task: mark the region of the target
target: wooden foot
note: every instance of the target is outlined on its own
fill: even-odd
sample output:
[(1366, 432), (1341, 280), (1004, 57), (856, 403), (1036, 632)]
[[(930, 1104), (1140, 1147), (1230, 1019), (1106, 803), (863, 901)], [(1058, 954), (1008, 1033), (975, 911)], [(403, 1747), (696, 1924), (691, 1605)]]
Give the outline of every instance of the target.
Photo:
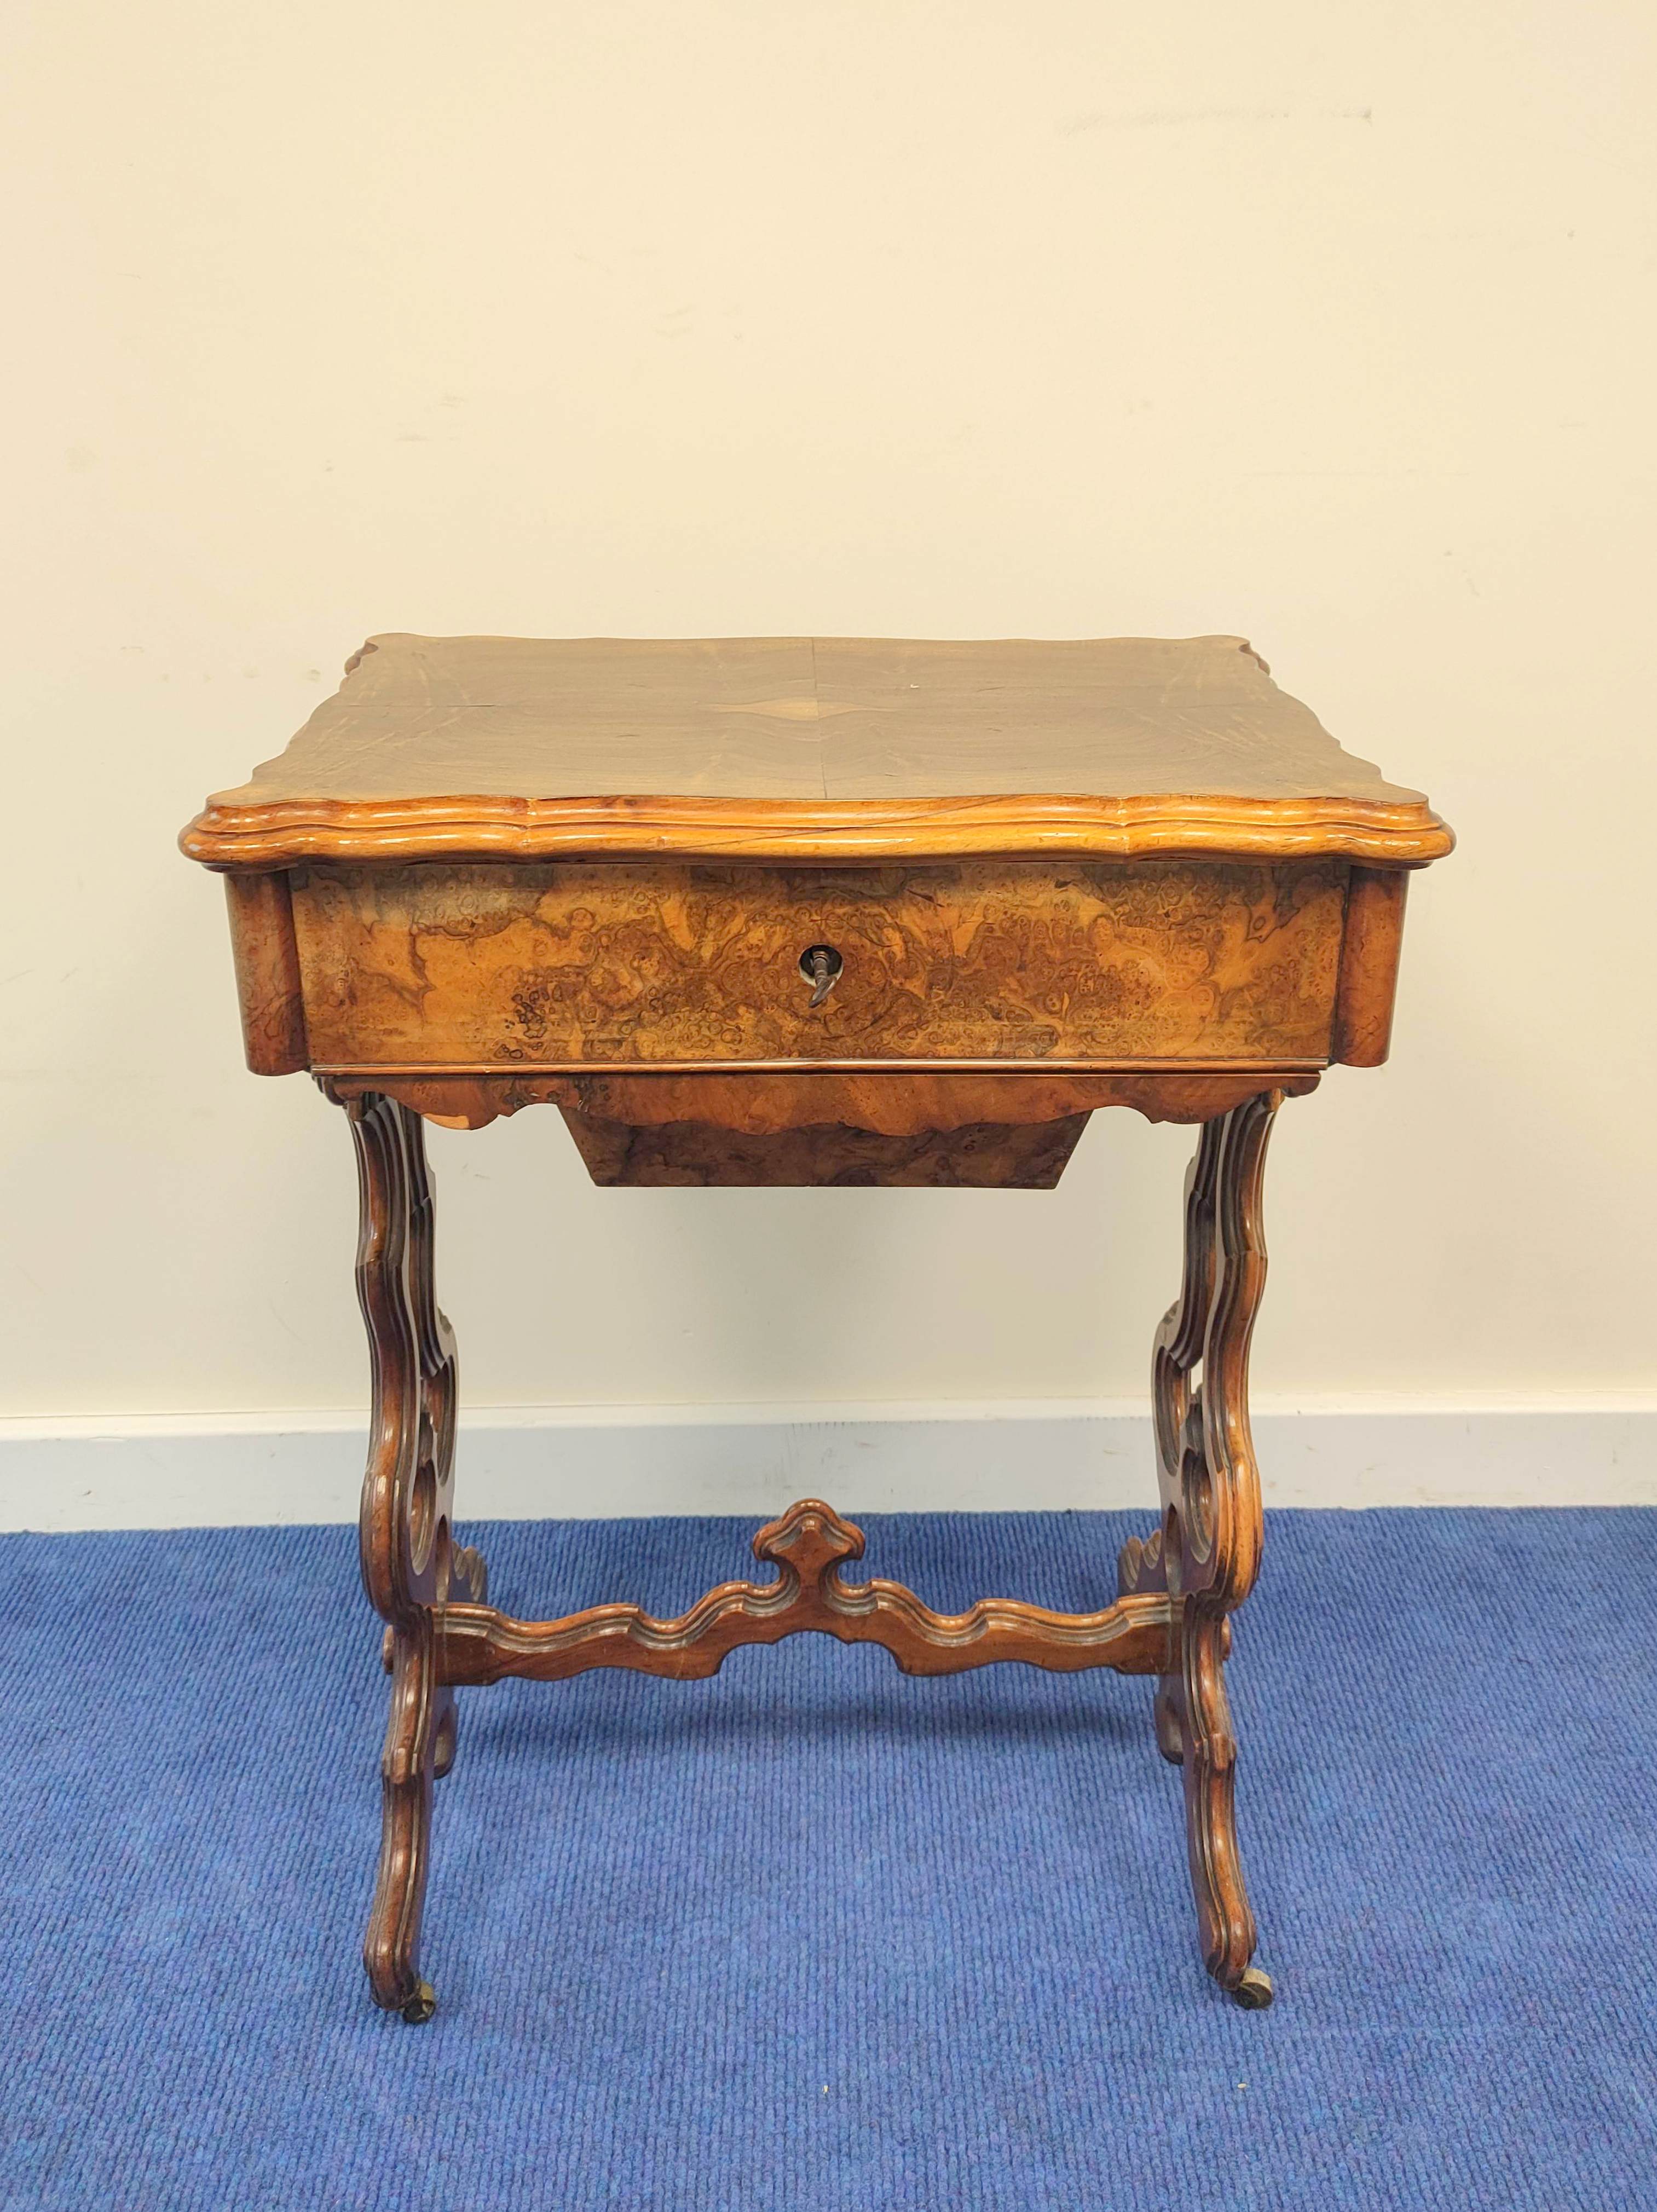
[(1159, 1328), (1152, 1370), (1162, 1525), (1148, 1540), (1131, 1540), (1119, 1559), (1119, 1582), (1125, 1595), (1164, 1589), (1170, 1607), (1170, 1668), (1160, 1678), (1154, 1709), (1158, 1748), (1183, 1768), (1188, 1857), (1203, 1955), (1210, 1974), (1241, 2004), (1257, 2009), (1272, 2002), (1271, 1981), (1250, 1965), (1257, 1938), (1240, 1863), (1235, 1819), (1235, 1744), (1223, 1673), (1230, 1643), (1229, 1615), (1247, 1596), (1258, 1574), (1262, 1534), (1260, 1495), (1247, 1415), (1247, 1356), (1266, 1271), (1259, 1208), (1266, 1146), (1282, 1093), (1266, 1092), (1206, 1124), (1187, 1182), (1185, 1263), (1181, 1297)]
[(384, 1658), (391, 1676), (391, 1708), (382, 1761), (382, 1844), (364, 1956), (374, 2002), (416, 2023), (430, 2018), (436, 1999), (418, 1970), (419, 1936), (429, 1857), (433, 1781), (453, 1764), (457, 1725), (453, 1690), (437, 1673), (438, 1619), (452, 1595), (480, 1602), (487, 1591), (487, 1570), (476, 1552), (453, 1545), (450, 1525), (458, 1370), (452, 1334), (435, 1303), (432, 1200), (419, 1117), (391, 1099), (370, 1093), (345, 1103), (356, 1146), (361, 1206), (356, 1281), (369, 1339), (373, 1387), (371, 1437), (360, 1525), (361, 1569), (367, 1596), (388, 1623)]

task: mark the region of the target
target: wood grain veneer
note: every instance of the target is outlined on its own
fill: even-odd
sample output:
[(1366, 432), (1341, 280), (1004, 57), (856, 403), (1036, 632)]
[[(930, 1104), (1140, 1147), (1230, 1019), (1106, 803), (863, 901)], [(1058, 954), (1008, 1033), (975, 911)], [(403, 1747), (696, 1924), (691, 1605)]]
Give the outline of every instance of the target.
[(1344, 1064), (1372, 1067), (1385, 1063), (1389, 1048), (1409, 877), (1405, 871), (1354, 867), (1350, 872), (1339, 974), (1337, 1017), (1332, 1057)]
[(899, 1138), (992, 1122), (1004, 1126), (1038, 1123), (1113, 1105), (1137, 1111), (1151, 1121), (1204, 1122), (1269, 1087), (1298, 1097), (1316, 1087), (1318, 1073), (1268, 1068), (1055, 1075), (1041, 1069), (950, 1073), (888, 1067), (853, 1073), (824, 1071), (638, 1072), (622, 1075), (342, 1071), (322, 1077), (327, 1093), (339, 1102), (384, 1091), (430, 1121), (455, 1128), (477, 1128), (534, 1104), (548, 1104), (643, 1129), (687, 1121), (758, 1138), (831, 1123)]
[(250, 1071), (263, 1075), (281, 1075), (305, 1069), (310, 1058), (288, 877), (283, 871), (227, 874), (224, 878), (246, 1060)]
[(1341, 750), (1308, 708), (1274, 685), (1261, 659), (1240, 638), (965, 641), (771, 639), (701, 641), (435, 639), (392, 634), (370, 640), (349, 665), (345, 683), (282, 754), (242, 786), (216, 794), (182, 836), (185, 851), (211, 866), (274, 867), (300, 860), (679, 856), (869, 860), (986, 854), (1134, 857), (1150, 854), (1337, 854), (1380, 863), (1419, 865), (1450, 850), (1451, 836), (1423, 798)]
[[(841, 1060), (1324, 1061), (1330, 1049), (1345, 896), (1346, 863), (1327, 860), (1278, 865), (968, 862), (917, 868), (782, 870), (655, 865), (340, 866), (294, 871), (293, 905), (313, 1058), (328, 1066), (428, 1064), (482, 1066)], [(845, 965), (828, 1000), (814, 1009), (798, 963), (817, 941), (837, 948)]]
[(1086, 1111), (1036, 1123), (982, 1122), (901, 1135), (881, 1134), (845, 1123), (820, 1123), (764, 1135), (749, 1135), (698, 1121), (638, 1125), (564, 1109), (563, 1118), (593, 1182), (602, 1187), (685, 1188), (935, 1188), (1041, 1190), (1054, 1189), (1089, 1118)]

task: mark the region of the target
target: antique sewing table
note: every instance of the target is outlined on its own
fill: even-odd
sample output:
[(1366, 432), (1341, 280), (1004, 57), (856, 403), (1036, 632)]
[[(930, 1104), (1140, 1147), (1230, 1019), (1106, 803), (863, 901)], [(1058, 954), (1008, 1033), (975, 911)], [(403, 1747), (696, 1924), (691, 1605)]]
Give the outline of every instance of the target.
[[(185, 853), (225, 874), (247, 1060), (257, 1073), (309, 1071), (349, 1116), (361, 1171), (358, 1285), (369, 1339), (374, 1401), (361, 1523), (362, 1567), (393, 1685), (383, 1763), (384, 1839), (364, 1958), (376, 2002), (420, 2022), (436, 2002), (417, 1962), (434, 1782), (454, 1759), (457, 1687), (618, 1666), (683, 1680), (711, 1676), (733, 1647), (811, 1630), (883, 1645), (907, 1673), (934, 1675), (1000, 1661), (1156, 1675), (1156, 1741), (1182, 1769), (1190, 1871), (1207, 1971), (1241, 2003), (1270, 2002), (1237, 1855), (1225, 1662), (1230, 1614), (1255, 1581), (1262, 1516), (1246, 1404), (1248, 1343), (1263, 1285), (1261, 1166), (1275, 1112), (1333, 1063), (1374, 1066), (1386, 1057), (1409, 871), (1449, 851), (1451, 835), (1423, 799), (1344, 753), (1240, 639), (957, 643), (767, 639), (709, 641), (435, 640), (374, 638), (283, 756), (212, 801), (182, 836)], [(853, 1184), (1052, 1188), (1095, 1107), (1201, 1125), (1186, 1193), (1184, 1282), (1156, 1336), (1152, 1365), (1161, 1522), (1121, 1553), (1117, 1602), (1081, 1616), (993, 1598), (942, 1617), (900, 1583), (844, 1579), (862, 1534), (818, 1500), (797, 1503), (754, 1540), (774, 1579), (722, 1584), (674, 1621), (612, 1603), (549, 1622), (514, 1620), (487, 1604), (484, 1561), (451, 1534), (456, 1351), (435, 1300), (423, 1120), (468, 1129), (536, 1103), (556, 1103), (595, 1182), (613, 1185)]]

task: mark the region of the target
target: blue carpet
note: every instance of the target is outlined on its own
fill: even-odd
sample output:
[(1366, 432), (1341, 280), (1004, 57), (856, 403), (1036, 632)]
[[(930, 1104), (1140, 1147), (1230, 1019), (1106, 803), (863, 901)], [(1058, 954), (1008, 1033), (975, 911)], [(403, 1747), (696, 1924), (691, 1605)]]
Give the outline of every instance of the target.
[[(943, 1682), (907, 1682), (883, 1655), (810, 1638), (735, 1655), (716, 1682), (681, 1686), (612, 1675), (464, 1693), (460, 1761), (440, 1793), (425, 1959), (441, 2008), (420, 2031), (372, 2011), (355, 1961), (376, 1837), (376, 1765), (385, 1690), (345, 1529), (0, 1538), (0, 1684), (10, 1789), (0, 1838), (0, 2202), (12, 2212), (956, 2212), (1320, 2207), (1609, 2212), (1657, 2204), (1657, 1512), (1411, 1512), (1275, 1516), (1262, 1586), (1239, 1622), (1231, 1683), (1241, 1735), (1243, 1844), (1278, 2004), (1247, 2015), (1213, 1992), (1195, 1954), (1175, 1775), (1153, 1751), (1146, 1682), (1005, 1668)], [(1116, 1544), (1144, 1516), (870, 1517), (870, 1564), (950, 1607), (991, 1591), (1085, 1607), (1108, 1596)], [(748, 1522), (502, 1524), (482, 1530), (501, 1603), (532, 1613), (629, 1596), (671, 1611), (744, 1562)]]

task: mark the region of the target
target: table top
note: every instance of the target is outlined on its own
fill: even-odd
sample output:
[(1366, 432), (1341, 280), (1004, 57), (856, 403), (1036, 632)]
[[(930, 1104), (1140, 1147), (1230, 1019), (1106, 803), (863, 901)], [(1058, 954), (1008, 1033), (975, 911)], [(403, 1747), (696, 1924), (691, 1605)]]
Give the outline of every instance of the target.
[(967, 854), (1338, 854), (1382, 864), (1416, 866), (1448, 852), (1453, 838), (1423, 797), (1344, 752), (1306, 707), (1275, 686), (1262, 659), (1241, 639), (943, 641), (835, 639), (620, 640), (432, 639), (398, 633), (373, 638), (351, 659), (343, 687), (247, 784), (215, 794), (180, 839), (190, 855), (215, 867), (273, 867), (303, 860), (662, 856), (869, 860)]

